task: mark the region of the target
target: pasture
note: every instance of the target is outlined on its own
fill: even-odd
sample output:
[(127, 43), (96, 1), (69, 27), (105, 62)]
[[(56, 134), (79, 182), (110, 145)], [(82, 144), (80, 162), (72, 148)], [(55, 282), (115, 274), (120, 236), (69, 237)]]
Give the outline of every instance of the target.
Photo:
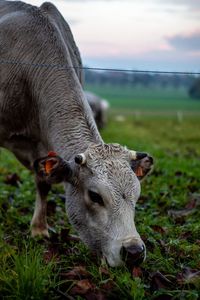
[[(135, 92), (136, 97), (132, 100), (130, 90), (102, 89), (96, 86), (93, 90), (109, 100), (115, 107), (110, 116), (108, 126), (101, 132), (105, 142), (116, 142), (126, 145), (130, 148), (150, 152), (155, 159), (155, 166), (154, 171), (142, 184), (142, 193), (136, 207), (136, 226), (147, 246), (147, 259), (142, 265), (129, 269), (125, 267), (115, 268), (108, 267), (105, 261), (97, 258), (85, 246), (70, 235), (75, 233), (68, 223), (64, 207), (64, 198), (62, 186), (55, 186), (49, 196), (48, 209), (48, 222), (51, 227), (51, 235), (50, 240), (33, 240), (30, 236), (30, 223), (34, 208), (35, 192), (33, 176), (15, 160), (12, 154), (3, 149), (0, 153), (0, 290), (1, 299), (98, 299), (132, 299), (136, 300), (149, 299), (185, 299), (192, 300), (199, 299), (200, 291), (200, 140), (200, 119), (198, 115), (184, 115), (183, 121), (178, 119), (174, 114), (158, 115), (144, 114), (145, 110), (157, 112), (162, 108), (163, 112), (187, 111), (196, 113), (200, 106), (200, 102), (191, 101), (183, 90), (178, 91), (174, 99), (168, 99), (170, 91), (162, 93), (163, 101), (157, 95), (150, 101), (143, 97), (139, 88)], [(139, 117), (134, 114), (133, 108), (143, 112)], [(123, 114), (121, 119), (116, 117)]]
[(157, 112), (162, 112), (173, 113), (176, 111), (182, 111), (188, 113), (200, 112), (200, 101), (191, 99), (188, 95), (188, 91), (184, 86), (176, 87), (169, 86), (163, 87), (159, 85), (142, 86), (138, 84), (136, 85), (122, 85), (124, 86), (106, 84), (102, 85), (97, 84), (95, 85), (86, 84), (84, 88), (90, 90), (93, 92), (108, 100), (114, 110), (119, 109), (126, 113), (132, 110), (136, 110), (144, 112), (142, 113)]

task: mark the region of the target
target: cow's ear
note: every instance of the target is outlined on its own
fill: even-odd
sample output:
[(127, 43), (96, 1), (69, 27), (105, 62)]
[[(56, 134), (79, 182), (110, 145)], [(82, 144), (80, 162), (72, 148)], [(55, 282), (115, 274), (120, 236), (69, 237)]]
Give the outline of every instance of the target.
[(44, 181), (50, 184), (63, 182), (64, 181), (70, 181), (70, 180), (72, 176), (72, 170), (69, 163), (63, 160), (63, 159), (56, 155), (48, 155), (48, 156), (41, 158), (37, 159), (34, 163), (34, 169), (36, 173), (37, 178), (41, 181)]
[(153, 158), (151, 156), (147, 155), (147, 156), (141, 159), (131, 160), (131, 167), (132, 169), (135, 173), (139, 180), (141, 180), (152, 171), (153, 167)]

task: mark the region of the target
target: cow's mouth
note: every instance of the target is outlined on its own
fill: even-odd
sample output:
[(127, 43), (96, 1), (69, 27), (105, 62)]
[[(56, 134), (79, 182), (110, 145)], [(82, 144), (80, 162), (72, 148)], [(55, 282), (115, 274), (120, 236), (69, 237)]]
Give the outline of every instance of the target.
[(144, 261), (146, 257), (146, 253), (145, 246), (143, 245), (134, 245), (136, 244), (126, 247), (122, 246), (121, 248), (117, 249), (114, 250), (116, 251), (110, 251), (106, 253), (104, 253), (104, 258), (105, 256), (107, 263), (108, 261), (109, 266), (113, 267), (117, 267), (125, 264), (126, 265), (128, 269), (132, 269), (134, 266), (138, 266), (139, 265)]
[(131, 269), (135, 266), (137, 266), (141, 264), (145, 259), (146, 255), (145, 247), (143, 245), (141, 246), (136, 245), (132, 245), (128, 247), (122, 247), (120, 252), (122, 259), (125, 263), (128, 268)]

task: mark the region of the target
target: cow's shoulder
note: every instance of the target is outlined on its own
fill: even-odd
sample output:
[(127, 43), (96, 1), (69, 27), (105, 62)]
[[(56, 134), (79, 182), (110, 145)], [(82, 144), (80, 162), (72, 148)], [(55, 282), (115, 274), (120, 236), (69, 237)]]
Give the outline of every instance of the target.
[(78, 76), (81, 83), (83, 82), (82, 66), (82, 62), (80, 53), (78, 48), (75, 43), (74, 38), (69, 25), (58, 10), (55, 5), (50, 2), (44, 2), (40, 7), (41, 10), (44, 15), (48, 16), (48, 17), (50, 21), (59, 31), (69, 51), (73, 66), (78, 67), (80, 68), (76, 68), (76, 72)]
[(0, 0), (0, 16), (4, 16), (3, 15), (15, 12), (25, 12), (23, 13), (34, 11), (38, 11), (38, 7), (31, 5), (27, 3), (25, 3), (21, 1), (8, 1)]

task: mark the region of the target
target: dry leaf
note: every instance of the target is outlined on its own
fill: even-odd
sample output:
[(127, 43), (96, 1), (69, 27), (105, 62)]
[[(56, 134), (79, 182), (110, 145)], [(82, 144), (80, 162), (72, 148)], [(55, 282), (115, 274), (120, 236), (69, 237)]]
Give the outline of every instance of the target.
[(177, 275), (177, 281), (180, 285), (189, 284), (194, 284), (196, 286), (200, 287), (200, 270), (194, 269), (188, 268), (190, 267), (185, 267), (182, 271), (182, 272)]
[(158, 225), (151, 225), (151, 228), (156, 232), (161, 233), (159, 234), (163, 234), (167, 233), (167, 229)]
[(70, 269), (70, 271), (65, 273), (61, 273), (61, 277), (62, 276), (70, 280), (74, 280), (81, 279), (89, 277), (91, 277), (90, 273), (86, 270), (85, 266), (80, 266), (82, 265), (74, 267), (71, 271)]
[(153, 290), (163, 289), (167, 289), (171, 287), (172, 287), (173, 284), (172, 283), (166, 276), (161, 273), (162, 272), (157, 271), (150, 275), (151, 279), (151, 285)]
[(89, 291), (95, 290), (94, 289), (95, 287), (93, 283), (91, 283), (88, 279), (85, 279), (77, 281), (73, 287), (70, 291), (70, 294), (73, 295), (84, 295)]
[(21, 180), (19, 176), (15, 173), (13, 173), (8, 175), (7, 175), (4, 181), (5, 183), (10, 185), (18, 187), (20, 182), (21, 182)]
[(141, 278), (143, 274), (142, 269), (139, 267), (134, 267), (132, 271), (132, 276), (135, 277), (140, 277)]

